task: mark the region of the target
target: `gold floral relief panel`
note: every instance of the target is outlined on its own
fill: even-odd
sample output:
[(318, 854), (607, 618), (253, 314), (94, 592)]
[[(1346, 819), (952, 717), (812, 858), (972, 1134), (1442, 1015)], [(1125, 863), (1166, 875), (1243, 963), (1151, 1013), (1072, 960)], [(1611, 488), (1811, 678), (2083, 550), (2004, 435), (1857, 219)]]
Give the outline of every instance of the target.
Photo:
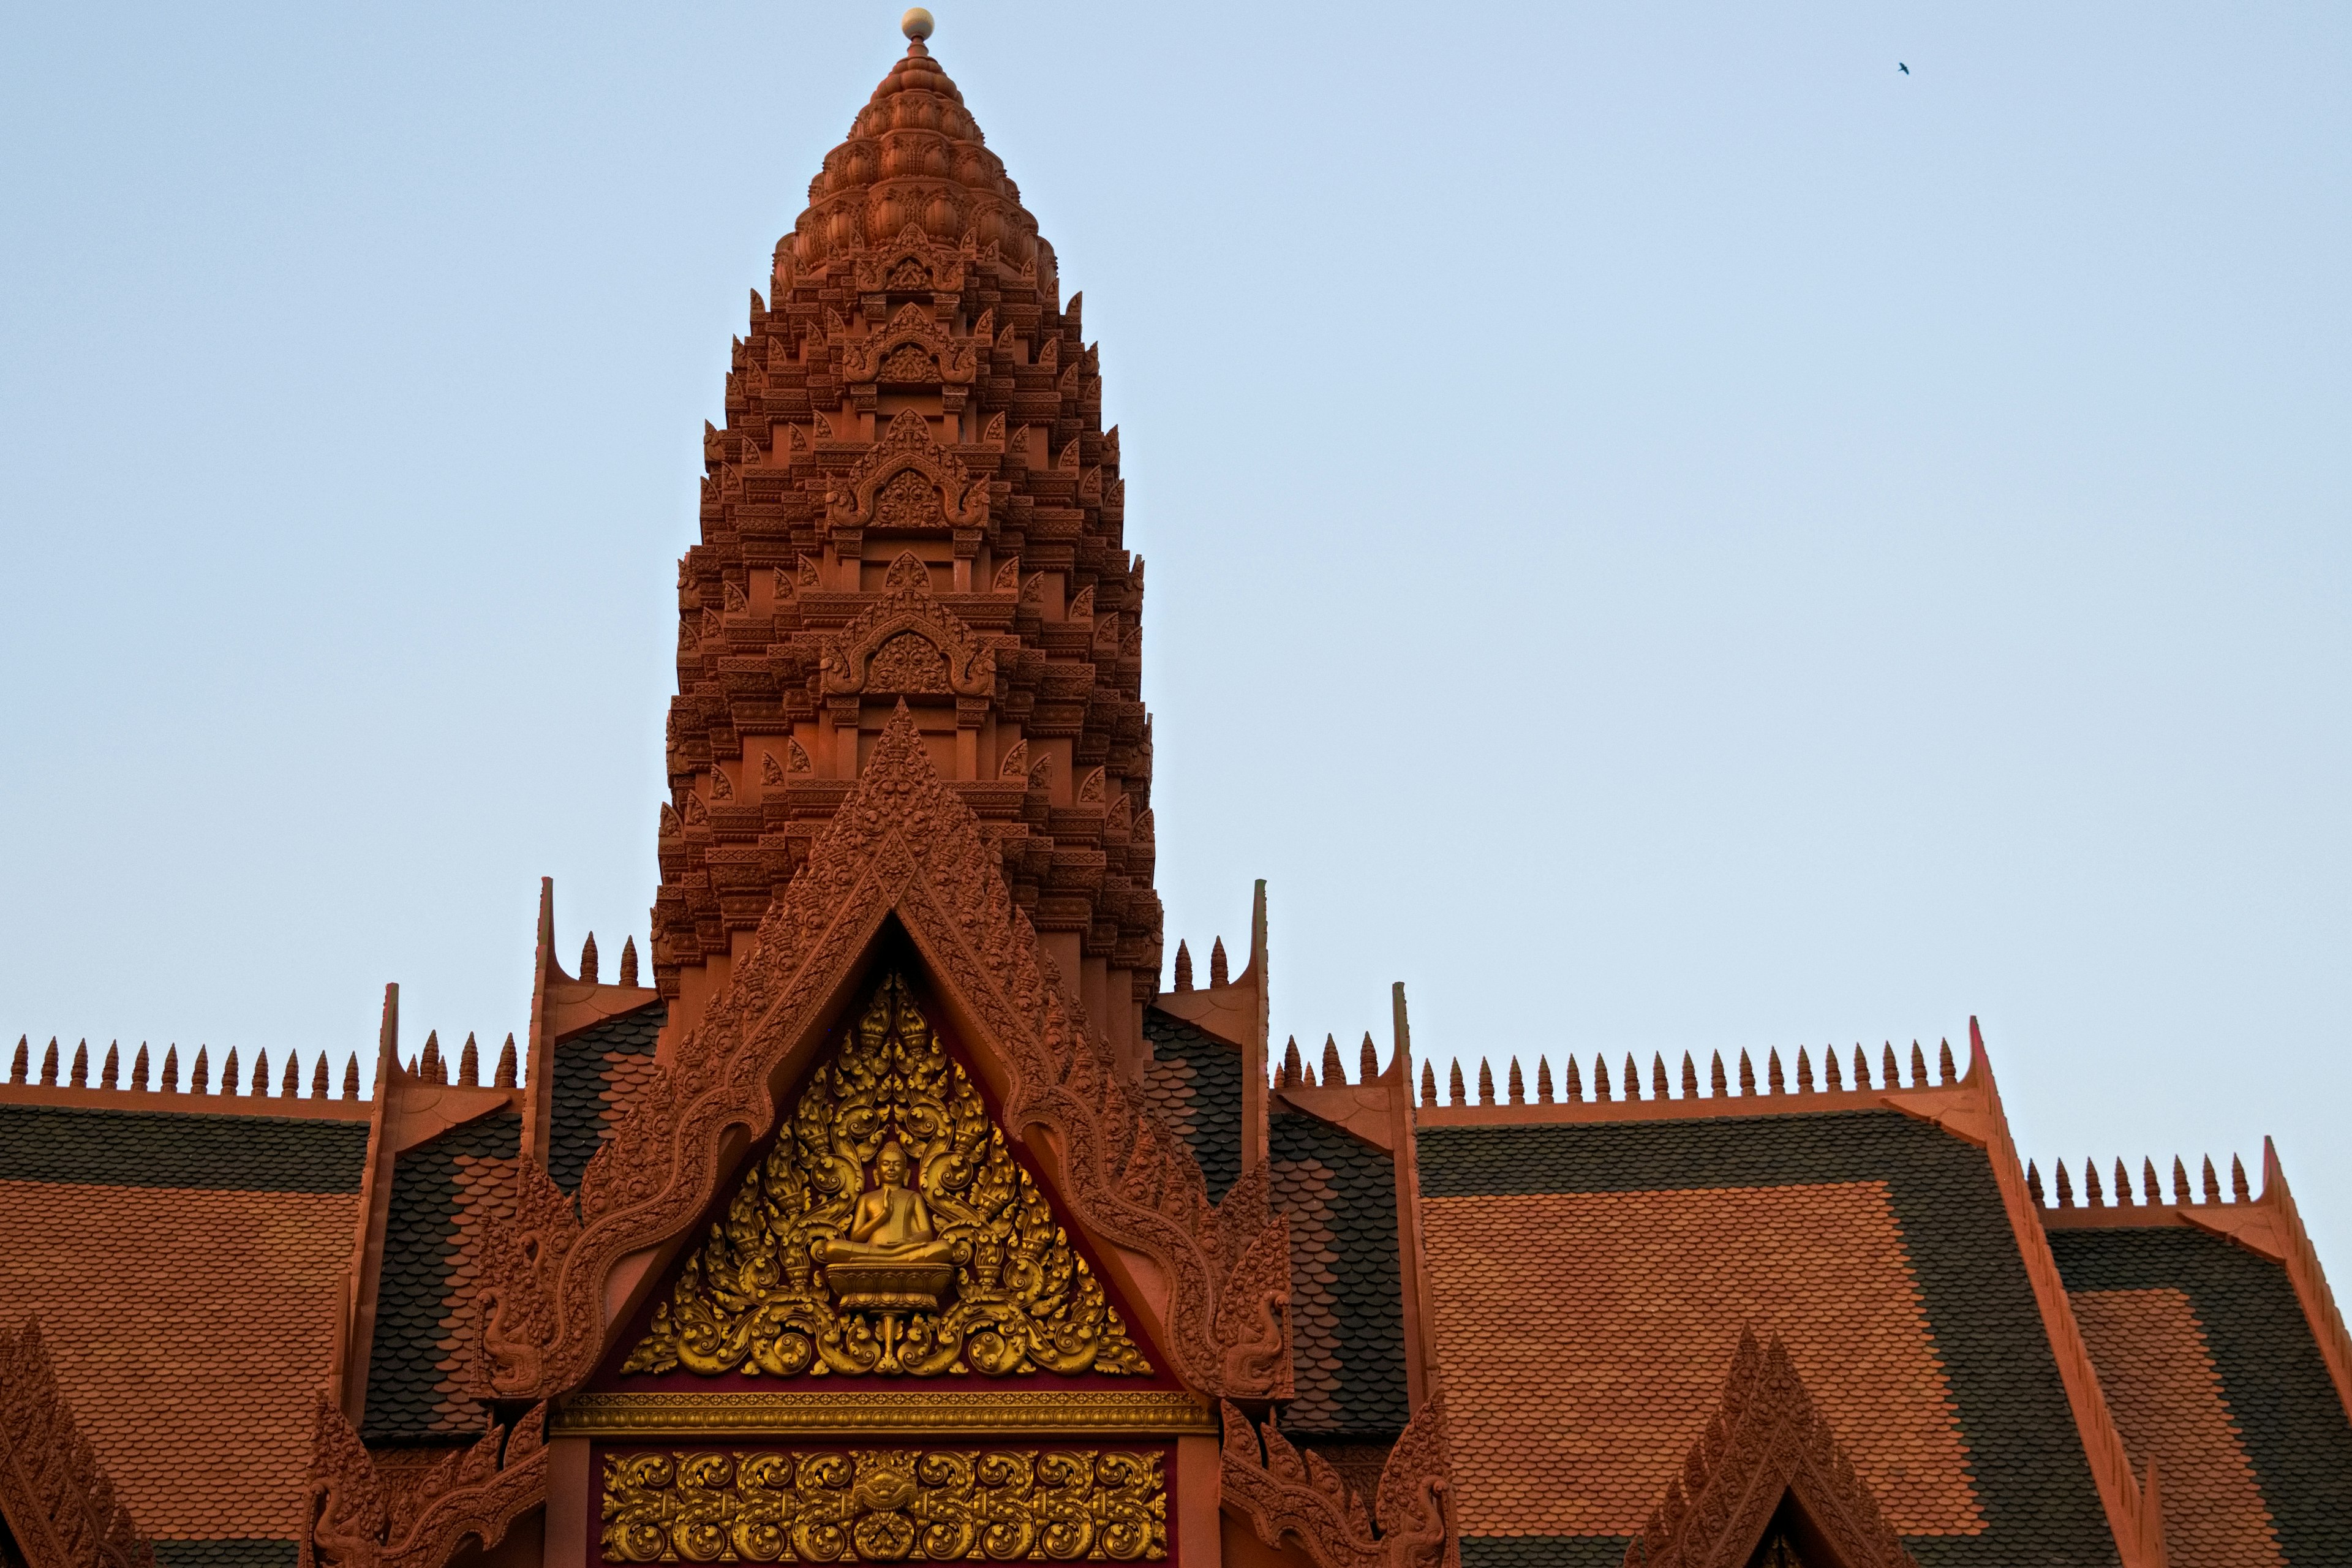
[(1147, 1450), (883, 1448), (815, 1451), (673, 1448), (602, 1456), (602, 1554), (605, 1563), (774, 1562), (1162, 1561), (1169, 1555), (1163, 1453)]
[(798, 1094), (789, 1123), (686, 1265), (623, 1372), (763, 1375), (1150, 1374), (1147, 1360), (1031, 1175), (1013, 1156), (977, 1089), (922, 1016), (902, 978), (888, 976)]

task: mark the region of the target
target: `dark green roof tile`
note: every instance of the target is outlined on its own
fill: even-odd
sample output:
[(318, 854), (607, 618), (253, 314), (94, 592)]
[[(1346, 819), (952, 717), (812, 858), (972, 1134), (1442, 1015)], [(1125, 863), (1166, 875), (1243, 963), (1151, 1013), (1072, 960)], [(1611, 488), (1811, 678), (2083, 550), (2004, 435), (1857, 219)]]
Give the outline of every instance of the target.
[(1220, 1202), (1240, 1174), (1242, 1155), (1241, 1110), (1243, 1069), (1240, 1051), (1153, 1007), (1146, 1010), (1144, 1033), (1153, 1050), (1143, 1086), (1147, 1102), (1188, 1145), (1202, 1171), (1210, 1201)]
[(659, 1032), (667, 1015), (666, 1004), (655, 1003), (610, 1018), (558, 1045), (554, 1055), (548, 1164), (550, 1175), (564, 1192), (573, 1192), (617, 1111), (635, 1088), (651, 1076)]
[(47, 1106), (0, 1105), (0, 1179), (106, 1186), (322, 1194), (359, 1192), (369, 1130), (365, 1122), (218, 1114), (131, 1111)]
[(2205, 1232), (2186, 1228), (2134, 1227), (2053, 1230), (2051, 1245), (2069, 1291), (2172, 1289), (2187, 1295), (2206, 1337), (2229, 1408), (2273, 1519), (2282, 1553), (2288, 1563), (2352, 1563), (2352, 1429), (2284, 1266)]
[(1270, 1118), (1269, 1146), (1274, 1204), (1291, 1216), (1293, 1359), (1297, 1397), (1283, 1414), (1284, 1429), (1307, 1436), (1393, 1439), (1409, 1418), (1393, 1163), (1389, 1155), (1310, 1116), (1288, 1112)]
[[(1986, 1528), (1975, 1535), (1906, 1538), (1925, 1568), (2110, 1564), (2118, 1559), (2018, 1247), (1985, 1152), (1927, 1124), (1890, 1110), (1678, 1121), (1421, 1129), (1417, 1142), (1420, 1184), (1424, 1197), (1694, 1190), (1855, 1182), (1884, 1183), (1948, 1380)], [(1503, 1559), (1490, 1541), (1463, 1554), (1492, 1568), (1580, 1564), (1585, 1545), (1559, 1547), (1563, 1555)], [(1572, 1538), (1508, 1537), (1521, 1543)]]
[(456, 1288), (477, 1237), (462, 1223), (467, 1212), (508, 1199), (520, 1143), (520, 1116), (510, 1110), (459, 1126), (398, 1157), (388, 1209), (362, 1434), (369, 1442), (418, 1441), (480, 1429), (479, 1408), (465, 1389), (465, 1378), (446, 1363), (463, 1360), (477, 1327), (474, 1302), (460, 1298)]

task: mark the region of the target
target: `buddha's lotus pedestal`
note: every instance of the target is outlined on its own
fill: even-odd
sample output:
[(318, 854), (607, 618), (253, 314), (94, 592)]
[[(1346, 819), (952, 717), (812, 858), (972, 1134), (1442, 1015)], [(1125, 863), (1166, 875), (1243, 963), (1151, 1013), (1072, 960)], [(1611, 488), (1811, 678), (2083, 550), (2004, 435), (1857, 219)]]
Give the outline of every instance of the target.
[(825, 1266), (826, 1279), (838, 1305), (845, 1310), (936, 1310), (954, 1283), (955, 1265), (946, 1261), (902, 1261), (876, 1259), (835, 1261)]

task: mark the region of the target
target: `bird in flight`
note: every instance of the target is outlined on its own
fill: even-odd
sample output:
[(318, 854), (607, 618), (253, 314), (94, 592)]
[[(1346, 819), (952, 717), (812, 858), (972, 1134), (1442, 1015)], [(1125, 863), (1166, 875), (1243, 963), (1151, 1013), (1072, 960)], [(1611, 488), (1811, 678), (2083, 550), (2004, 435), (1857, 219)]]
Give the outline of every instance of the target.
[(1907, 75), (1911, 74), (1908, 68), (1907, 64), (1898, 61), (1898, 68), (1902, 74)]

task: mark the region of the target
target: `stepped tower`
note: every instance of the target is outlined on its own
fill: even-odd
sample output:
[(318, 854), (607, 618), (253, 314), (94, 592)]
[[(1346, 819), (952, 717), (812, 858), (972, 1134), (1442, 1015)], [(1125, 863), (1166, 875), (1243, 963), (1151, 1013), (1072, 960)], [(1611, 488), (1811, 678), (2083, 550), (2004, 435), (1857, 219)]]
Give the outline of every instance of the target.
[(748, 335), (735, 342), (725, 387), (726, 428), (706, 427), (700, 535), (679, 564), (678, 690), (667, 721), (668, 799), (660, 815), (653, 969), (675, 1036), (695, 1024), (839, 805), (898, 704), (909, 708), (935, 765), (981, 816), (1017, 900), (1130, 1072), (1142, 1057), (1141, 1011), (1158, 987), (1162, 914), (1153, 887), (1150, 724), (1140, 696), (1141, 563), (1124, 551), (1118, 432), (1102, 430), (1098, 353), (1082, 342), (1079, 297), (1062, 304), (1054, 254), (949, 78), (916, 36), (811, 184), (808, 206), (775, 250), (769, 301), (752, 292)]

